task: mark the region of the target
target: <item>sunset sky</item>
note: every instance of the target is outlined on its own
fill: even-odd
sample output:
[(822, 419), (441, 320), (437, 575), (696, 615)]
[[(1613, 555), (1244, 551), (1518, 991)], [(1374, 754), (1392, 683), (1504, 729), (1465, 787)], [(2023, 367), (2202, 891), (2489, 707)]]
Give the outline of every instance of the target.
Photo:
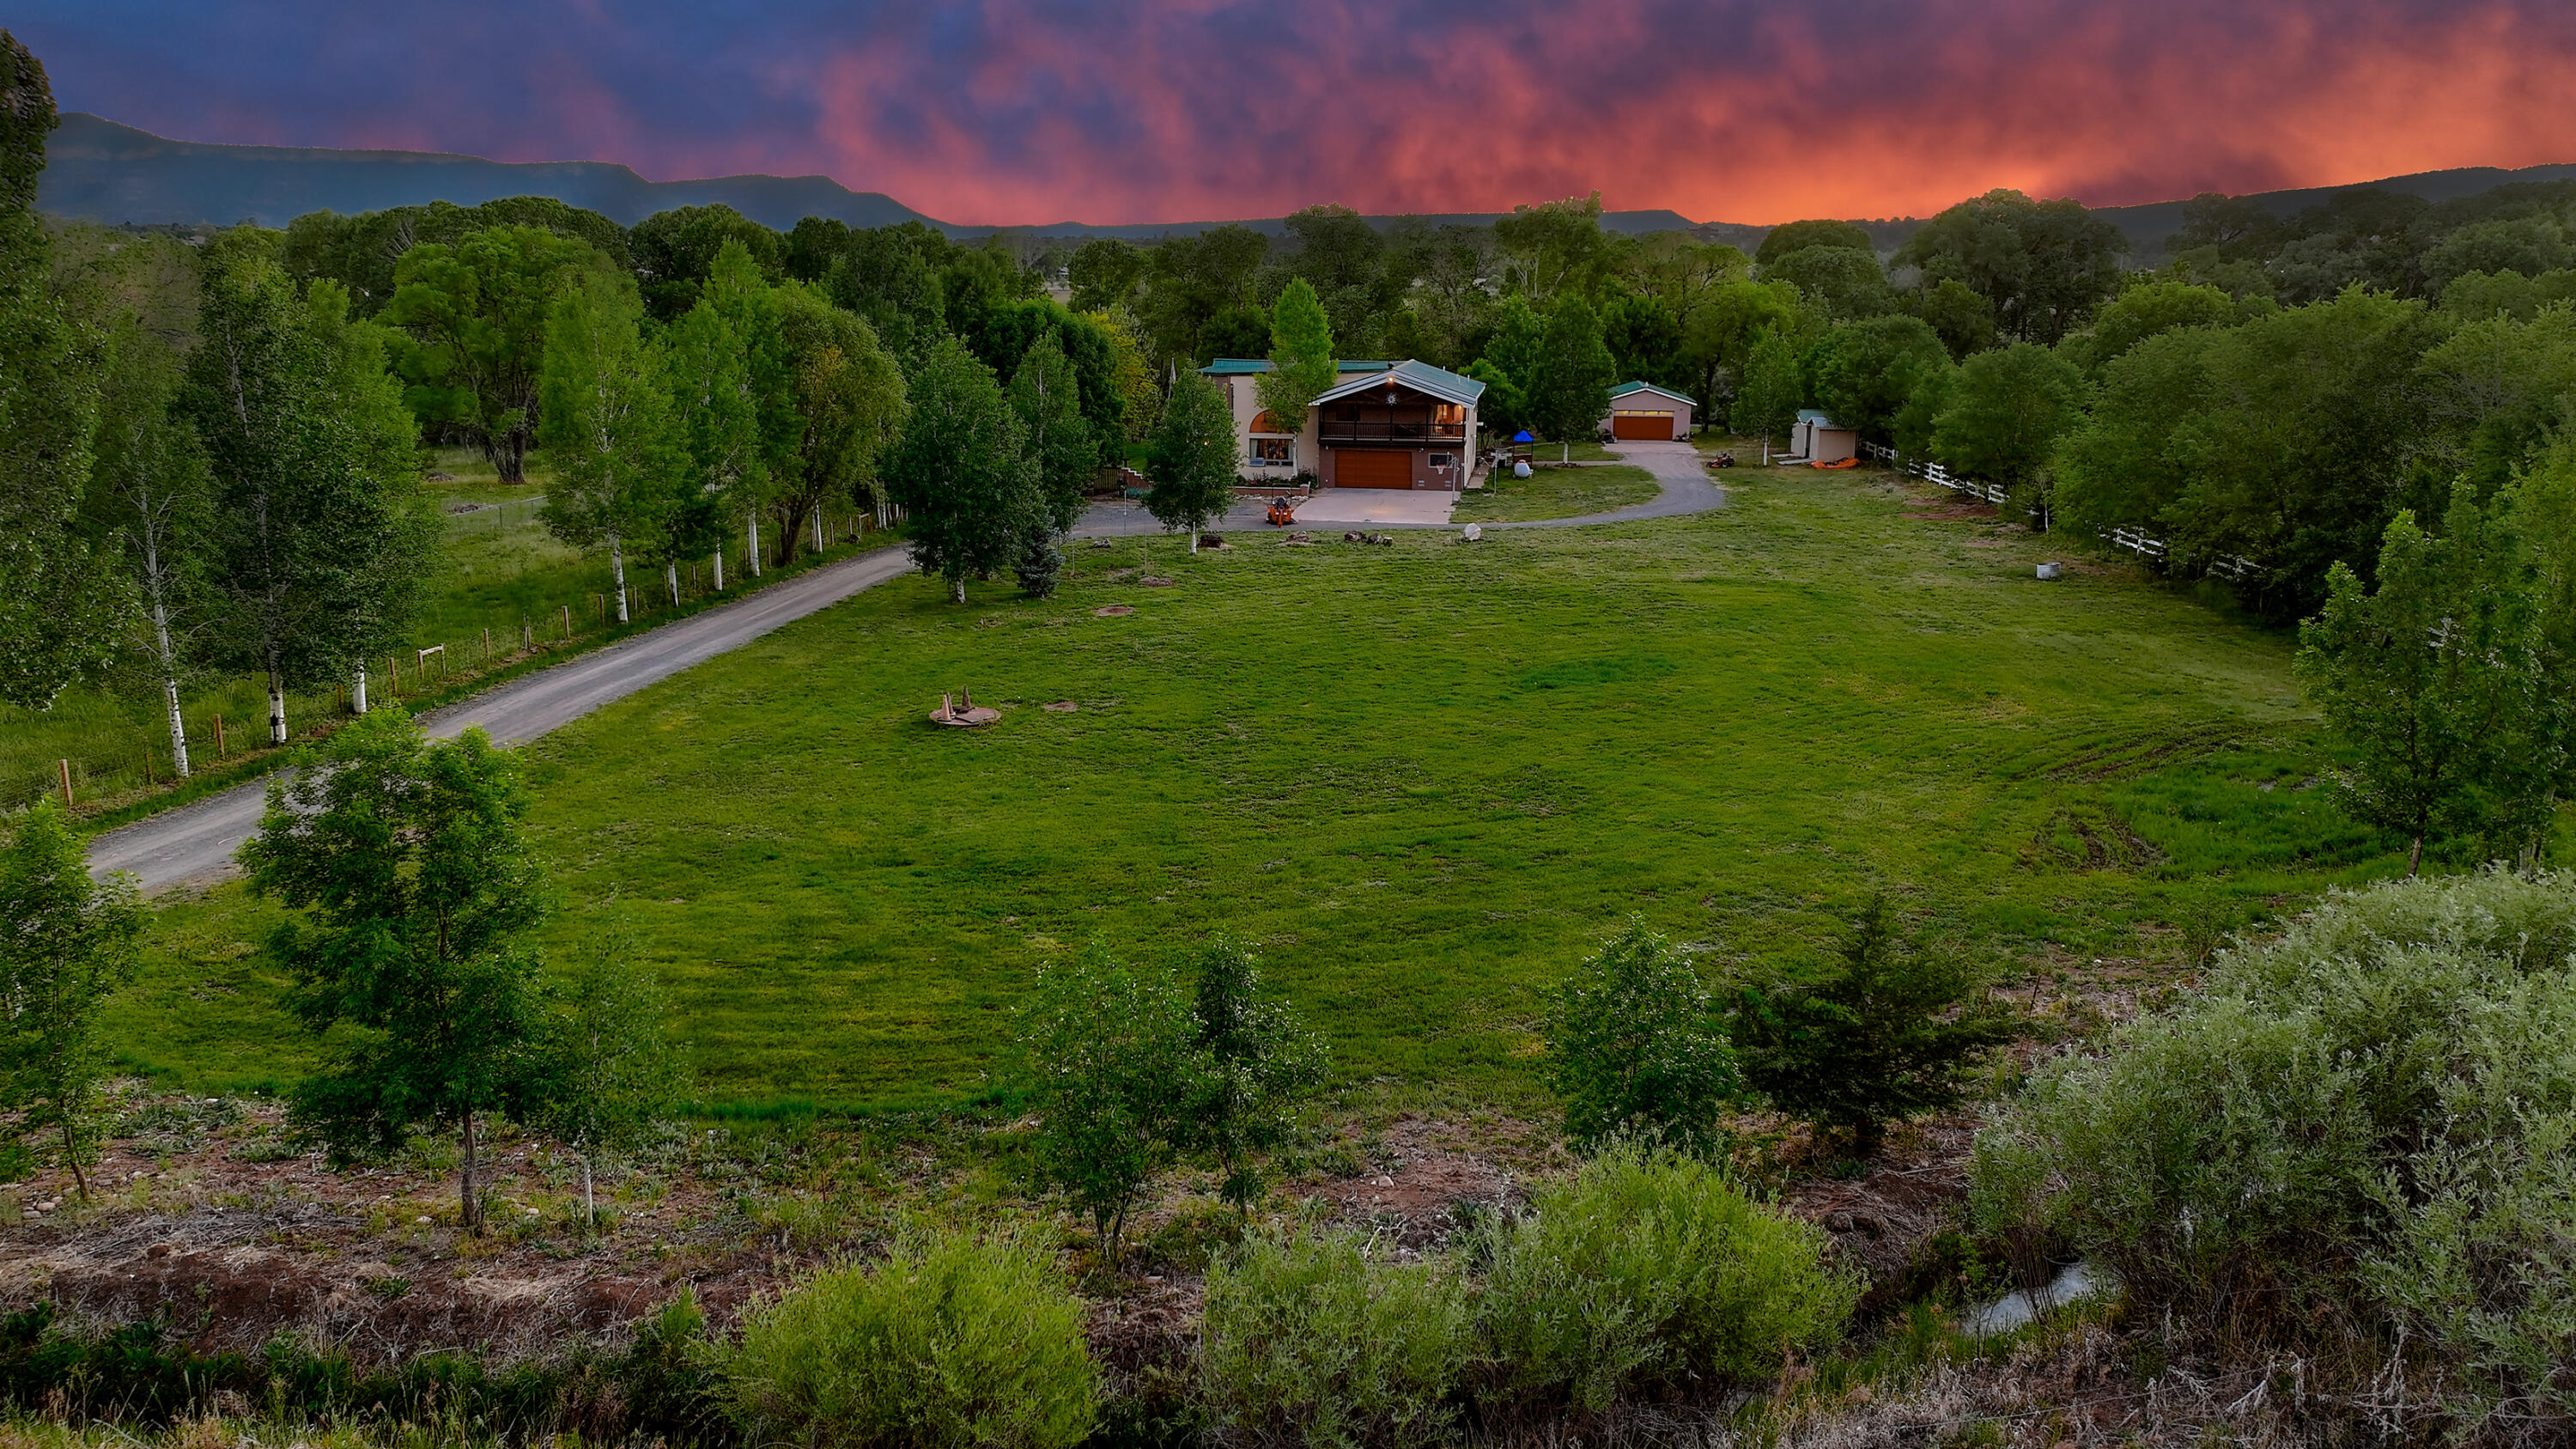
[(820, 173), (956, 223), (1155, 222), (1266, 216), (1325, 200), (1376, 212), (1491, 210), (1598, 189), (1611, 209), (1667, 207), (1700, 221), (1923, 214), (1996, 185), (2101, 205), (2353, 181), (2442, 167), (2576, 162), (2576, 4), (2195, 0), (1085, 0), (713, 3), (709, 0), (212, 0), (17, 0), (4, 22), (48, 64), (60, 104), (191, 141), (451, 150), (506, 160), (617, 160), (656, 180), (741, 172)]

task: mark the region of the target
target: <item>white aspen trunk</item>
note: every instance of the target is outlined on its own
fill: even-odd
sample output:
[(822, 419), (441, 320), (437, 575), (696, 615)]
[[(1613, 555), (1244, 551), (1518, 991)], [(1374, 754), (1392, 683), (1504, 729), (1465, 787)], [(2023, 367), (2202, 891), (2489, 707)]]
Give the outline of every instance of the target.
[(1189, 543), (1189, 553), (1194, 556), (1199, 550), (1199, 532), (1195, 526), (1190, 530)]
[(477, 1189), (477, 1147), (474, 1112), (468, 1111), (462, 1117), (462, 1159), (460, 1165), (460, 1202), (462, 1223), (473, 1236), (480, 1237), (482, 1225)]
[(750, 577), (757, 578), (761, 576), (759, 535), (757, 515), (753, 514), (747, 518), (747, 569)]
[(273, 670), (267, 674), (270, 744), (283, 745), (288, 742), (285, 699), (285, 692), (281, 675)]
[(718, 549), (713, 558), (713, 591), (721, 593), (725, 588), (722, 551)]
[(362, 662), (354, 669), (352, 684), (352, 712), (361, 716), (368, 712), (368, 671)]
[(171, 739), (174, 767), (179, 778), (183, 780), (189, 778), (191, 771), (181, 711), (178, 683), (174, 677), (166, 673), (162, 680)]
[(826, 548), (823, 516), (819, 508), (813, 515), (814, 546), (818, 553)]
[(966, 597), (964, 578), (960, 576), (952, 580), (952, 596), (954, 602), (961, 605), (967, 602)]
[(597, 1223), (591, 1157), (586, 1151), (581, 1157), (586, 1221), (589, 1227), (595, 1230)]
[(681, 602), (675, 562), (666, 563), (666, 583), (672, 605), (676, 607)]
[(612, 570), (616, 603), (617, 622), (622, 625), (630, 622), (622, 552), (622, 539), (612, 533), (611, 538)]

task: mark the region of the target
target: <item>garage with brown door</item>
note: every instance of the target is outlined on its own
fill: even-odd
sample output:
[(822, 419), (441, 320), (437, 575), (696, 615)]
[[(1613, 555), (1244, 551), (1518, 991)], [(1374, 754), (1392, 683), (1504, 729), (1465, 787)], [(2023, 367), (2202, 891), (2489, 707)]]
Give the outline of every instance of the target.
[(1612, 433), (1615, 440), (1632, 440), (1670, 441), (1676, 436), (1674, 413), (1667, 411), (1617, 411), (1612, 415)]
[(1335, 486), (1351, 488), (1375, 488), (1410, 489), (1413, 485), (1413, 455), (1410, 451), (1345, 449), (1335, 451)]

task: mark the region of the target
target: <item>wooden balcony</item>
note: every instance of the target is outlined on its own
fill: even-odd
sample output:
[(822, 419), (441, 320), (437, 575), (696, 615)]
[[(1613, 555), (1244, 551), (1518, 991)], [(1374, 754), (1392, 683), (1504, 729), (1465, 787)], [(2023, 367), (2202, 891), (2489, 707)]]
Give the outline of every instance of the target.
[(1319, 441), (1324, 444), (1465, 444), (1467, 433), (1463, 423), (1446, 423), (1421, 419), (1383, 418), (1352, 420), (1336, 420), (1328, 417), (1318, 421)]

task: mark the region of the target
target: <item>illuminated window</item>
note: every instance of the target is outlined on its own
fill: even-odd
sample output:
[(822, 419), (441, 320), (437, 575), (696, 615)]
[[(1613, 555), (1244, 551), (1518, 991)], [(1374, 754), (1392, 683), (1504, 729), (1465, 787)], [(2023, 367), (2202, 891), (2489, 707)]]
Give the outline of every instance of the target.
[(1250, 461), (1257, 466), (1293, 467), (1294, 439), (1261, 437), (1251, 439)]

